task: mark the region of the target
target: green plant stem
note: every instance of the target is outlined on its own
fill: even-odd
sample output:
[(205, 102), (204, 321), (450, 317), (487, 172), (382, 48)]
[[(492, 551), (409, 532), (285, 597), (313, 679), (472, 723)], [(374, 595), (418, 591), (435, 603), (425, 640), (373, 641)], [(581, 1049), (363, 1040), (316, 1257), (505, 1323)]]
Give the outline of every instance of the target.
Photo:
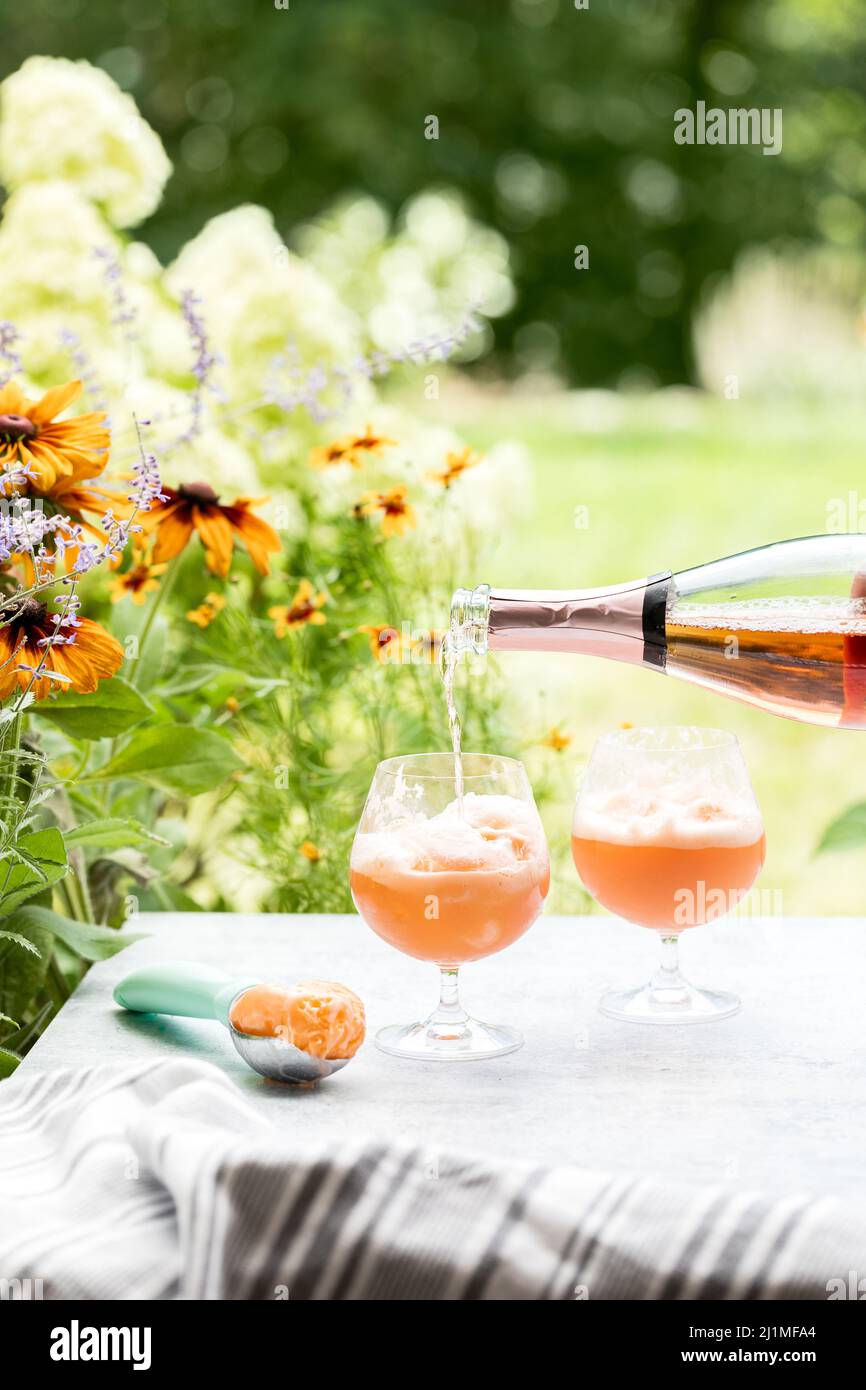
[[(18, 714), (10, 722), (9, 729), (11, 736), (11, 744), (7, 749), (5, 730), (2, 745), (2, 774), (0, 774), (0, 808), (4, 807), (6, 802), (16, 797), (16, 783), (18, 767), (21, 733), (22, 716)], [(4, 820), (8, 817), (4, 814)]]
[(83, 900), (75, 873), (68, 875), (58, 885), (67, 915), (79, 921), (87, 921), (92, 920), (85, 910)]
[(10, 732), (13, 737), (13, 744), (17, 749), (20, 739), (20, 725), (21, 715), (17, 714), (13, 719), (4, 724), (0, 737), (0, 752), (5, 754), (7, 737)]
[[(375, 556), (375, 570), (377, 571), (380, 590), (385, 600), (386, 611), (396, 625), (400, 606), (397, 594), (391, 582), (387, 567), (388, 561), (380, 554)], [(410, 675), (416, 687), (424, 713), (431, 731), (435, 730), (440, 721), (431, 703), (431, 693), (428, 685), (424, 682), (416, 665), (411, 659), (410, 653), (409, 667)], [(441, 704), (444, 710), (444, 699)], [(380, 551), (384, 548), (379, 546)]]
[(74, 896), (79, 912), (79, 920), (90, 922), (94, 921), (92, 904), (87, 876), (87, 868), (83, 853), (73, 862), (73, 872), (70, 878), (71, 884), (74, 884)]
[(134, 688), (138, 688), (139, 681), (144, 665), (144, 660), (158, 612), (166, 601), (174, 585), (180, 565), (181, 555), (178, 555), (171, 561), (159, 587), (153, 595), (139, 637), (137, 662), (128, 683)]
[(88, 741), (84, 743), (80, 759), (77, 765), (68, 779), (70, 783), (75, 784), (86, 771), (90, 759), (91, 749), (91, 743)]
[[(139, 687), (141, 676), (144, 669), (144, 661), (158, 612), (166, 601), (176, 581), (182, 555), (177, 555), (169, 564), (160, 586), (154, 593), (138, 638), (138, 654), (134, 668), (129, 678), (129, 683), (135, 690)], [(109, 782), (104, 789), (102, 798), (106, 811), (110, 810), (114, 797), (114, 788)], [(118, 740), (114, 738), (109, 745), (108, 762), (113, 757), (118, 747)]]

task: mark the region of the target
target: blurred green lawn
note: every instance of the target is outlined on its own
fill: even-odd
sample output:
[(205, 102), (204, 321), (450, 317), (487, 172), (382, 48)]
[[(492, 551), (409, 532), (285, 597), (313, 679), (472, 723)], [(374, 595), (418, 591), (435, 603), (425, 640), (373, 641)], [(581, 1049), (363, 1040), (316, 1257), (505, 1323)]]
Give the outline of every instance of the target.
[[(858, 488), (863, 474), (866, 413), (837, 405), (760, 407), (679, 391), (634, 398), (592, 392), (531, 399), (513, 394), (491, 397), (446, 390), (439, 406), (469, 441), (482, 449), (505, 437), (522, 441), (529, 450), (535, 474), (536, 508), (522, 530), (501, 540), (485, 574), (464, 576), (466, 584), (483, 580), (503, 586), (576, 587), (626, 579), (669, 568), (675, 571), (763, 543), (827, 530), (829, 505)], [(500, 667), (519, 689), (530, 741), (556, 724), (574, 740), (561, 755), (538, 746), (528, 754), (533, 779), (555, 778), (559, 796), (545, 818), (555, 841), (562, 886), (570, 794), (577, 766), (597, 735), (623, 721), (701, 724), (728, 727), (740, 737), (767, 825), (768, 857), (760, 887), (786, 915), (862, 913), (866, 904), (866, 849), (814, 855), (823, 828), (844, 806), (866, 797), (866, 734), (817, 729), (768, 715), (670, 678), (601, 661), (556, 655), (540, 658), (501, 657)], [(578, 905), (569, 888), (561, 886), (556, 906), (573, 908)], [(587, 529), (575, 527), (576, 508), (587, 508)]]

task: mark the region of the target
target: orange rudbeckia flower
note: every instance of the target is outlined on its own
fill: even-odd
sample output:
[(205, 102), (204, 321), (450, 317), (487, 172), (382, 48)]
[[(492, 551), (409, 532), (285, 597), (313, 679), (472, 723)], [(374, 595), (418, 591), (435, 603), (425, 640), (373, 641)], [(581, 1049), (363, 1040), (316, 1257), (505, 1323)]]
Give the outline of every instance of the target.
[(26, 398), (17, 384), (11, 381), (0, 387), (0, 470), (21, 466), (28, 467), (32, 489), (39, 494), (49, 492), (60, 479), (83, 479), (98, 476), (105, 467), (110, 442), (105, 413), (88, 413), (62, 421), (55, 419), (81, 394), (82, 384), (78, 379), (48, 390), (37, 402)]
[(431, 664), (437, 659), (442, 640), (442, 635), (431, 630), (414, 632), (407, 637), (405, 630), (401, 632), (392, 626), (364, 624), (355, 630), (367, 636), (371, 655), (381, 664), (401, 663), (407, 660), (414, 664)]
[(133, 505), (125, 494), (115, 492), (107, 488), (84, 485), (73, 479), (59, 479), (51, 488), (43, 491), (28, 487), (27, 495), (42, 499), (55, 509), (63, 512), (92, 533), (104, 539), (104, 532), (84, 519), (84, 513), (90, 513), (103, 518), (109, 510), (118, 518), (128, 517), (133, 509)]
[(385, 664), (399, 662), (402, 658), (402, 640), (401, 635), (393, 626), (365, 624), (358, 627), (357, 631), (367, 636), (371, 654), (378, 663)]
[(210, 626), (225, 606), (226, 600), (224, 596), (216, 593), (209, 593), (199, 606), (186, 612), (186, 618), (203, 630)]
[(553, 727), (540, 741), (541, 746), (548, 747), (558, 753), (563, 751), (570, 746), (573, 740), (572, 736), (562, 733), (558, 727)]
[(356, 457), (367, 453), (377, 454), (387, 447), (396, 446), (397, 441), (386, 436), (380, 435), (368, 424), (363, 432), (350, 437), (347, 444), (348, 452), (357, 466), (363, 461)]
[(364, 494), (357, 509), (360, 516), (371, 516), (378, 512), (382, 513), (382, 532), (385, 537), (401, 534), (416, 527), (416, 519), (414, 509), (407, 501), (408, 488), (404, 485), (399, 485), (387, 493), (373, 492)]
[(334, 440), (325, 445), (317, 446), (311, 450), (309, 462), (311, 467), (321, 469), (347, 461), (352, 462), (354, 467), (360, 465), (351, 457), (349, 451), (350, 439)]
[(433, 471), (429, 475), (432, 480), (437, 481), (447, 490), (452, 482), (466, 471), (478, 465), (482, 460), (482, 456), (473, 449), (467, 446), (458, 452), (446, 452), (445, 467), (443, 471)]
[(308, 624), (321, 625), (326, 622), (326, 615), (320, 611), (328, 600), (328, 595), (324, 592), (316, 594), (312, 583), (307, 579), (302, 579), (294, 596), (288, 607), (284, 605), (275, 606), (268, 610), (268, 616), (274, 621), (275, 633), (278, 638), (284, 637), (286, 633)]
[(157, 532), (152, 557), (157, 563), (170, 560), (182, 552), (196, 531), (205, 547), (208, 570), (225, 579), (230, 568), (235, 541), (243, 541), (253, 563), (262, 575), (270, 572), (270, 554), (280, 551), (280, 540), (275, 530), (250, 510), (268, 499), (237, 498), (232, 504), (223, 504), (208, 483), (194, 483), (175, 488), (162, 486), (166, 500), (157, 504), (141, 518), (142, 531), (147, 535)]
[[(74, 641), (57, 643), (45, 648), (44, 639), (54, 635), (57, 629), (47, 606), (30, 596), (11, 620), (0, 629), (0, 700), (5, 699), (17, 686), (32, 693), (38, 701), (67, 688), (82, 693), (94, 693), (99, 681), (115, 674), (123, 662), (123, 650), (119, 642), (100, 625), (89, 619), (80, 619), (74, 630)], [(34, 678), (32, 672), (41, 665), (41, 670), (57, 673), (62, 679), (54, 681), (46, 674)]]
[(349, 436), (312, 449), (310, 456), (310, 465), (315, 468), (323, 468), (348, 461), (354, 468), (360, 468), (364, 461), (364, 454), (378, 454), (386, 447), (397, 445), (397, 441), (378, 433), (368, 424), (362, 433)]
[(143, 605), (148, 595), (159, 587), (159, 578), (167, 568), (166, 564), (154, 565), (144, 560), (140, 560), (123, 573), (114, 577), (109, 587), (112, 602), (118, 602), (128, 595), (136, 605)]
[[(84, 531), (95, 537), (101, 547), (105, 545), (107, 538), (106, 531), (86, 518), (87, 512), (103, 518), (110, 510), (118, 520), (129, 516), (133, 508), (127, 498), (104, 489), (81, 486), (74, 480), (59, 478), (49, 490), (42, 492), (29, 485), (26, 489), (16, 489), (16, 493), (43, 507), (48, 516), (61, 512)], [(48, 533), (43, 540), (44, 555), (39, 564), (40, 578), (49, 577), (56, 562), (57, 546), (52, 536)], [(26, 583), (33, 584), (37, 577), (33, 557), (25, 553), (19, 556)], [(64, 563), (68, 572), (76, 564), (80, 550), (79, 546), (67, 540), (63, 548)], [(109, 568), (115, 569), (121, 562), (122, 556), (107, 561)]]

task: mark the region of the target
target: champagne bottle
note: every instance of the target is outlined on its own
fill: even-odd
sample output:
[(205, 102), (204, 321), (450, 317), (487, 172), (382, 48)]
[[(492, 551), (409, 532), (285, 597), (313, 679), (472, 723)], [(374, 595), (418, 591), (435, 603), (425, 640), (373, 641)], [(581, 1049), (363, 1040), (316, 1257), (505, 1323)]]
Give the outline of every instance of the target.
[(601, 656), (663, 671), (779, 715), (827, 727), (866, 728), (866, 535), (844, 534), (803, 538), (772, 544), (677, 573), (665, 572), (613, 586), (569, 591), (496, 590), (483, 583), (472, 590), (458, 589), (452, 598), (450, 640), (454, 653), (495, 651), (560, 652)]

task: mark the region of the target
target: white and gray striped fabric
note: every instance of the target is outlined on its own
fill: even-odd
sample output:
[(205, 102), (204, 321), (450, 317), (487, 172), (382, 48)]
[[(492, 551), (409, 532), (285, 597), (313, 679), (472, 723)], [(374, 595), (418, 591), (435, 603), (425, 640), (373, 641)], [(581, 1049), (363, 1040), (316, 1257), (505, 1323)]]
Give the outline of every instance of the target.
[(533, 1169), (452, 1155), (434, 1157), (416, 1149), (348, 1134), (341, 1150), (275, 1135), (219, 1069), (199, 1061), (171, 1061), (17, 1076), (0, 1085), (0, 1279), (6, 1297), (38, 1288), (44, 1298), (99, 1299), (501, 1300), (827, 1298), (827, 1282), (866, 1268), (866, 1211), (806, 1195), (773, 1199), (727, 1189), (696, 1189), (566, 1167)]

